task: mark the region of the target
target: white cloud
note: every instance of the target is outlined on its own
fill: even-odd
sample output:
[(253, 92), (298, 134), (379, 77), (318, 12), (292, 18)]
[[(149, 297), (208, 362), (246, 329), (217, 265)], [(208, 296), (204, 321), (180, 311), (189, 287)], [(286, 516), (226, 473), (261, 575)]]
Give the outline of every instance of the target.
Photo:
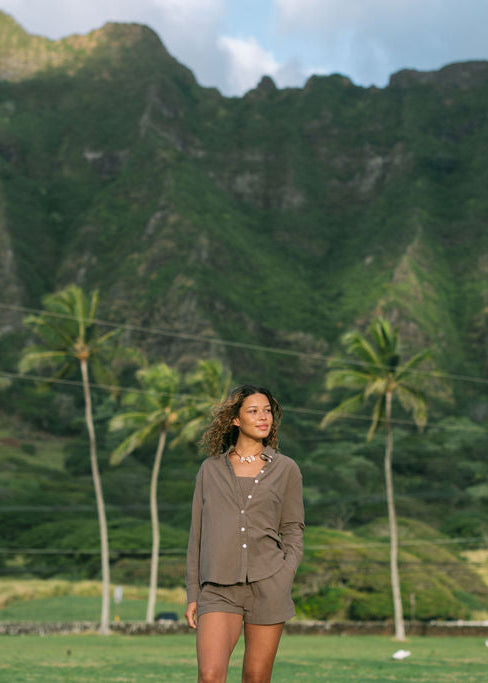
[(158, 22), (156, 29), (169, 34), (178, 27), (185, 32), (188, 42), (192, 33), (197, 40), (201, 34), (218, 24), (223, 14), (226, 0), (137, 0), (74, 0), (2, 0), (1, 8), (11, 14), (29, 30), (34, 30), (52, 38), (58, 38), (69, 34), (89, 31), (109, 21), (135, 22), (146, 23), (152, 19)]
[(317, 55), (334, 70), (350, 75), (359, 83), (384, 85), (392, 71), (407, 67), (426, 69), (435, 69), (449, 62), (471, 59), (487, 59), (486, 28), (488, 17), (488, 5), (485, 0), (466, 0), (461, 4), (456, 0), (274, 0), (282, 35), (296, 42), (300, 40), (314, 45), (314, 62), (318, 62)]
[(254, 38), (243, 39), (226, 36), (221, 36), (218, 40), (218, 46), (224, 55), (227, 66), (227, 89), (234, 94), (240, 94), (254, 87), (263, 74), (274, 76), (278, 70), (280, 66), (271, 53), (260, 46)]
[(271, 76), (279, 87), (301, 86), (308, 76), (297, 59), (281, 63), (277, 60), (272, 52), (265, 49), (252, 37), (245, 39), (226, 36), (221, 36), (218, 41), (218, 45), (223, 54), (223, 62), (226, 68), (224, 89), (227, 94), (240, 95), (255, 87), (264, 75)]

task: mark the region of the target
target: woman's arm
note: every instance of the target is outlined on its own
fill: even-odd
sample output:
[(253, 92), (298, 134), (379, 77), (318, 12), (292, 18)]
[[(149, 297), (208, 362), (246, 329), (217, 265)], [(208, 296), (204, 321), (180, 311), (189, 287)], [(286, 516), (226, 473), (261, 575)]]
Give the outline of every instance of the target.
[(301, 473), (296, 463), (293, 463), (287, 482), (283, 501), (279, 532), (281, 536), (283, 549), (286, 563), (296, 572), (301, 560), (303, 553), (304, 510), (303, 503), (302, 478)]
[(187, 598), (188, 604), (196, 602), (200, 588), (199, 573), (200, 545), (202, 508), (203, 504), (203, 475), (201, 467), (197, 475), (192, 506), (192, 518), (188, 546), (187, 552), (186, 575)]

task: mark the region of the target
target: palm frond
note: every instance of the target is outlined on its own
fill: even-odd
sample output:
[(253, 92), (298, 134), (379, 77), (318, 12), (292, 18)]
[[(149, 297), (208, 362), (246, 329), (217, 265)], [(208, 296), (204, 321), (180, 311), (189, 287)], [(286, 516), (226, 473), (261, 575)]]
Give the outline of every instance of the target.
[(25, 325), (32, 328), (35, 333), (43, 340), (46, 346), (58, 348), (62, 346), (66, 347), (70, 347), (72, 343), (72, 337), (65, 329), (66, 325), (64, 320), (57, 318), (50, 317), (47, 311), (45, 314), (37, 316), (31, 315), (25, 317), (23, 321)]
[(348, 353), (356, 357), (361, 363), (366, 371), (373, 368), (377, 368), (381, 366), (381, 360), (378, 354), (366, 338), (360, 333), (356, 331), (344, 334), (342, 340), (347, 352)]
[(125, 439), (122, 442), (112, 453), (110, 457), (110, 463), (113, 465), (117, 465), (126, 457), (138, 448), (152, 436), (158, 433), (154, 425), (150, 425), (142, 429), (136, 431), (131, 434)]
[(66, 289), (66, 293), (72, 300), (73, 304), (72, 307), (79, 330), (79, 337), (84, 343), (86, 340), (86, 327), (88, 308), (88, 303), (86, 297), (80, 287), (76, 285), (72, 285)]
[(88, 318), (91, 322), (95, 318), (99, 300), (99, 290), (97, 289), (92, 292), (91, 299), (88, 312)]
[(386, 318), (380, 316), (374, 319), (369, 328), (378, 349), (389, 351), (396, 349), (398, 336), (397, 330), (392, 331), (390, 323)]
[(171, 445), (173, 446), (178, 444), (195, 442), (205, 430), (208, 425), (209, 420), (207, 414), (206, 419), (202, 416), (199, 416), (189, 420), (182, 421), (182, 425), (178, 432), (177, 436), (172, 440)]
[(375, 404), (372, 415), (372, 419), (371, 424), (368, 431), (367, 437), (367, 441), (371, 440), (375, 434), (381, 422), (383, 421), (385, 413), (385, 396), (381, 395)]
[(336, 369), (335, 368), (327, 370), (326, 381), (326, 389), (331, 390), (336, 388), (361, 389), (367, 385), (370, 380), (370, 376), (360, 370), (353, 368)]
[(117, 431), (123, 429), (133, 428), (147, 423), (147, 414), (143, 412), (139, 412), (133, 411), (134, 412), (119, 413), (112, 418), (109, 423), (109, 431)]
[(197, 361), (196, 368), (186, 376), (186, 383), (195, 391), (216, 401), (222, 401), (229, 391), (231, 382), (231, 372), (219, 361), (211, 360), (201, 360)]
[(425, 360), (431, 356), (431, 349), (425, 349), (414, 356), (410, 359), (403, 365), (399, 368), (397, 376), (398, 380), (402, 380), (405, 376), (410, 374)]
[(326, 428), (330, 424), (339, 419), (348, 417), (357, 412), (364, 404), (363, 394), (361, 393), (348, 398), (344, 400), (336, 407), (326, 413), (319, 426), (322, 429)]
[(388, 379), (386, 376), (382, 376), (371, 380), (367, 385), (364, 393), (365, 399), (369, 398), (372, 395), (381, 395), (385, 393), (388, 381)]
[(30, 347), (31, 350), (28, 350), (22, 357), (19, 363), (19, 372), (24, 373), (34, 369), (42, 369), (48, 367), (53, 368), (65, 361), (68, 355), (65, 351), (47, 351), (39, 349), (39, 350), (35, 347)]
[(113, 354), (113, 345), (109, 345), (108, 343), (113, 341), (113, 339), (120, 336), (123, 331), (119, 328), (117, 329), (113, 329), (101, 336), (97, 337), (90, 341), (90, 347), (92, 353), (102, 353), (107, 350)]
[(166, 405), (170, 399), (178, 390), (180, 382), (180, 375), (175, 369), (171, 368), (165, 363), (159, 363), (140, 370), (137, 373), (138, 380), (144, 389), (148, 390), (154, 395), (160, 395), (161, 405)]
[(403, 408), (408, 412), (412, 412), (414, 420), (419, 429), (423, 429), (427, 421), (427, 403), (425, 395), (422, 392), (415, 388), (402, 384), (397, 387), (396, 393)]

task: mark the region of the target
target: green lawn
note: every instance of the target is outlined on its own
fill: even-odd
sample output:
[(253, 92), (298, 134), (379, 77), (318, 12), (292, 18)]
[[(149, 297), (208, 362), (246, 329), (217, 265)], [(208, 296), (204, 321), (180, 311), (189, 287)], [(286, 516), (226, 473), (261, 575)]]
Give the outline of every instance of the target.
[[(369, 636), (283, 636), (274, 672), (273, 682), (324, 680), (330, 683), (408, 682), (429, 683), (487, 682), (488, 650), (482, 638), (463, 637), (453, 638), (431, 637), (410, 639), (405, 647), (412, 652), (411, 658), (398, 662), (391, 659), (392, 654), (400, 646), (390, 638)], [(0, 636), (0, 681), (11, 683), (74, 681), (124, 682), (157, 681), (196, 681), (196, 667), (193, 635), (176, 635), (140, 637), (83, 635), (71, 636), (31, 636)], [(228, 679), (229, 683), (239, 683), (240, 677), (241, 639), (233, 656)]]

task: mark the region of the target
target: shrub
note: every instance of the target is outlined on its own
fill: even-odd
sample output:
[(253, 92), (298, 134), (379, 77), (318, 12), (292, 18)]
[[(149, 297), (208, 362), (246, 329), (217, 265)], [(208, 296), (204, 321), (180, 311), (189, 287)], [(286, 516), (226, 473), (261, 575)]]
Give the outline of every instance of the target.
[(295, 603), (297, 610), (304, 616), (313, 619), (325, 620), (337, 615), (344, 611), (350, 598), (349, 596), (350, 592), (346, 589), (339, 587), (333, 587), (325, 586), (318, 593), (309, 596), (296, 598)]

